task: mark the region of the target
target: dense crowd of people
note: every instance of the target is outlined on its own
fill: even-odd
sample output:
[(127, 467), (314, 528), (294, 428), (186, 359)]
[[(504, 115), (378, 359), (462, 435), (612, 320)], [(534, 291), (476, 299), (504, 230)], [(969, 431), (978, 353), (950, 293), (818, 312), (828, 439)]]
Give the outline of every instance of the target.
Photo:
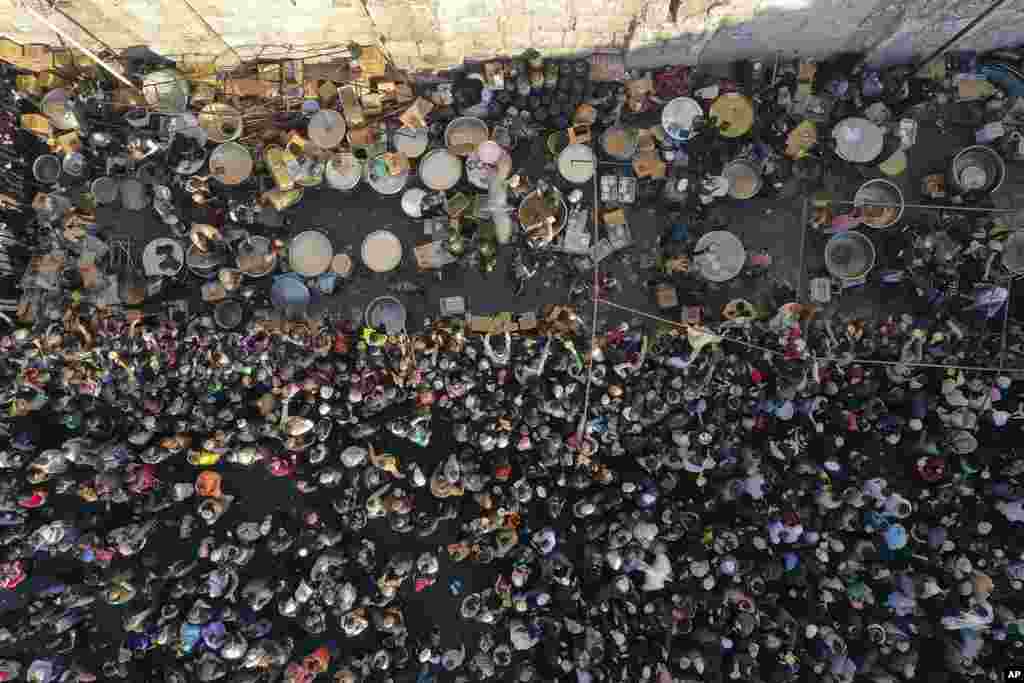
[[(418, 335), (393, 336), (343, 323), (250, 327), (243, 333), (222, 333), (201, 317), (180, 325), (165, 319), (68, 316), (40, 334), (6, 324), (0, 358), (8, 414), (0, 460), (2, 616), (0, 680), (271, 681), (507, 680), (524, 681), (876, 681), (994, 677), (1023, 655), (1024, 557), (1019, 543), (1024, 504), (1017, 453), (1024, 403), (1016, 370), (1022, 330), (1011, 324), (1004, 354), (998, 332), (971, 317), (891, 318), (876, 324), (820, 318), (804, 306), (786, 305), (768, 321), (737, 320), (716, 333), (699, 326), (655, 328), (626, 324), (596, 334), (478, 335), (455, 323), (437, 323)], [(281, 490), (290, 506), (268, 511), (259, 498)]]

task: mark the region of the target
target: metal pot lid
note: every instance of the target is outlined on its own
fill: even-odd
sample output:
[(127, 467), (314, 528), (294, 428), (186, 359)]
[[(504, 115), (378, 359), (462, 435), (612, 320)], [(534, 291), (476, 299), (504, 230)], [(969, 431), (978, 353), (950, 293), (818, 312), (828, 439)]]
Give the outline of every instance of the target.
[(178, 274), (184, 266), (185, 251), (180, 242), (170, 238), (157, 238), (148, 243), (143, 252), (142, 259), (144, 272), (149, 276), (155, 276), (172, 277)]
[(308, 127), (308, 135), (310, 140), (319, 147), (323, 149), (332, 149), (343, 141), (347, 132), (347, 125), (345, 119), (335, 110), (321, 110), (311, 117)]

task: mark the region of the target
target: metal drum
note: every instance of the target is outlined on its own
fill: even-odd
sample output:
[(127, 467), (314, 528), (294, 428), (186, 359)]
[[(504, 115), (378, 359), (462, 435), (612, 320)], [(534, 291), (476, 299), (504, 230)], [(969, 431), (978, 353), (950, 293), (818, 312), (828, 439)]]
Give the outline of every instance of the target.
[(435, 149), (425, 155), (419, 165), (419, 176), (424, 185), (433, 191), (446, 191), (456, 186), (461, 179), (463, 170), (463, 160), (444, 149)]
[(209, 164), (211, 175), (224, 185), (233, 186), (241, 184), (250, 177), (253, 169), (253, 158), (247, 148), (235, 142), (226, 142), (215, 148), (210, 157)]
[(362, 243), (361, 254), (363, 262), (371, 271), (382, 273), (390, 272), (400, 265), (402, 258), (402, 246), (400, 241), (392, 232), (385, 230), (378, 230), (369, 234)]
[(445, 131), (445, 144), (450, 152), (458, 156), (468, 156), (483, 142), (489, 139), (489, 130), (487, 124), (481, 119), (474, 117), (459, 117), (449, 123)]
[(250, 277), (257, 278), (266, 276), (276, 267), (277, 257), (268, 238), (258, 235), (251, 235), (239, 242), (236, 248), (236, 264), (241, 272)]
[(418, 218), (422, 217), (422, 200), (427, 195), (426, 191), (420, 188), (410, 188), (404, 192), (401, 202), (402, 209), (410, 218)]
[(667, 135), (676, 141), (685, 142), (696, 134), (695, 128), (697, 124), (703, 117), (703, 110), (701, 106), (696, 100), (686, 97), (679, 97), (670, 101), (662, 110), (662, 125)]
[(753, 198), (760, 190), (763, 183), (760, 165), (748, 159), (740, 158), (728, 163), (723, 170), (723, 175), (729, 182), (729, 195), (734, 198), (743, 200)]
[(715, 119), (721, 136), (727, 138), (736, 138), (745, 135), (752, 129), (754, 121), (754, 107), (752, 101), (744, 95), (737, 93), (726, 93), (715, 99), (710, 108), (710, 116)]
[(709, 281), (719, 283), (728, 281), (736, 277), (741, 271), (746, 262), (746, 252), (742, 243), (737, 236), (728, 231), (711, 231), (703, 235), (698, 241), (695, 247), (696, 256), (694, 261), (700, 275)]
[(408, 181), (409, 171), (405, 170), (399, 175), (388, 175), (382, 153), (371, 159), (366, 168), (366, 175), (367, 183), (378, 193), (385, 196), (396, 195), (404, 189)]
[(365, 319), (368, 326), (374, 329), (383, 328), (388, 335), (397, 335), (402, 333), (406, 330), (407, 313), (403, 304), (393, 296), (382, 296), (372, 301), (365, 310)]
[(571, 144), (562, 151), (558, 158), (558, 169), (563, 178), (574, 184), (582, 184), (591, 180), (596, 172), (596, 161), (592, 148), (582, 144)]
[(293, 238), (288, 251), (289, 263), (293, 271), (305, 277), (315, 277), (325, 272), (330, 268), (334, 253), (333, 247), (328, 237), (321, 232), (312, 230), (300, 233)]
[(321, 110), (312, 116), (308, 125), (308, 136), (313, 143), (322, 149), (333, 149), (343, 141), (347, 132), (347, 125), (345, 119), (335, 110)]
[(860, 280), (867, 276), (874, 266), (876, 257), (875, 247), (870, 239), (861, 232), (851, 230), (846, 232), (837, 234), (830, 238), (825, 249), (825, 267), (831, 275), (841, 280)]
[(241, 113), (235, 108), (223, 103), (211, 103), (204, 107), (199, 115), (199, 124), (210, 140), (216, 143), (223, 143), (236, 140), (243, 134), (243, 118)]
[(32, 169), (34, 178), (41, 183), (49, 185), (55, 183), (59, 180), (62, 170), (62, 165), (61, 161), (57, 156), (49, 154), (44, 154), (37, 157), (33, 163)]
[[(904, 211), (904, 199), (900, 188), (890, 181), (883, 179), (874, 179), (863, 184), (856, 193), (854, 199), (855, 206), (861, 209), (864, 215), (863, 223), (871, 227), (880, 229), (894, 226), (901, 218)], [(879, 204), (885, 206), (872, 206), (872, 204)]]
[(852, 163), (869, 163), (877, 159), (883, 151), (885, 142), (883, 129), (867, 119), (855, 117), (851, 117), (839, 122), (831, 132), (836, 141), (836, 152), (843, 159)]
[(419, 129), (415, 128), (404, 127), (394, 132), (394, 143), (395, 149), (410, 158), (418, 158), (426, 152), (429, 142), (429, 133), (428, 129), (424, 128)]
[(344, 191), (350, 191), (356, 188), (361, 181), (364, 173), (364, 166), (362, 161), (350, 153), (342, 153), (336, 155), (328, 161), (325, 170), (325, 180), (328, 186), (334, 189)]
[(185, 258), (185, 251), (181, 243), (176, 240), (168, 238), (157, 238), (147, 243), (142, 256), (142, 263), (145, 274), (151, 277), (173, 277), (179, 274), (184, 266)]
[(91, 184), (91, 191), (98, 205), (103, 205), (111, 204), (118, 199), (119, 191), (119, 184), (116, 179), (108, 176), (103, 176), (93, 180)]
[(973, 192), (989, 194), (995, 192), (1002, 184), (1006, 175), (1005, 165), (999, 154), (992, 148), (982, 145), (973, 145), (962, 150), (954, 157), (950, 169), (950, 179), (953, 185), (960, 193)]

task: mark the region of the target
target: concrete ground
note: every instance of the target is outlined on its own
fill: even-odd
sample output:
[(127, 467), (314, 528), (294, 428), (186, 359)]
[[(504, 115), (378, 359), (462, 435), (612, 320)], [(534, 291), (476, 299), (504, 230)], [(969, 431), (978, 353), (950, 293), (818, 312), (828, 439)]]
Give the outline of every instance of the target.
[[(418, 329), (424, 316), (438, 317), (441, 297), (464, 296), (470, 313), (479, 315), (536, 310), (548, 303), (565, 303), (574, 274), (564, 257), (539, 254), (540, 271), (521, 296), (515, 296), (509, 274), (514, 248), (499, 248), (498, 266), (492, 274), (484, 275), (472, 264), (451, 265), (442, 272), (417, 273), (412, 248), (428, 241), (422, 221), (411, 219), (401, 211), (399, 197), (380, 197), (364, 184), (353, 193), (343, 193), (324, 187), (306, 191), (304, 201), (288, 212), (292, 235), (307, 229), (319, 229), (330, 237), (335, 251), (349, 253), (358, 265), (361, 242), (368, 233), (381, 229), (391, 230), (403, 242), (404, 262), (397, 272), (379, 276), (360, 266), (352, 279), (330, 295), (315, 300), (310, 311), (327, 310), (343, 317), (358, 316), (373, 298), (387, 294), (396, 281), (411, 281), (425, 288), (423, 294), (396, 294), (410, 310), (409, 329)], [(803, 198), (819, 191), (835, 199), (851, 199), (858, 186), (868, 178), (881, 176), (876, 167), (859, 169), (843, 163), (830, 171), (821, 187), (789, 185), (777, 196), (746, 201), (724, 200), (713, 206), (710, 219), (739, 236), (749, 253), (763, 251), (773, 258), (772, 274), (776, 280), (797, 287), (822, 271), (825, 237), (809, 233), (805, 249), (806, 268), (801, 278), (801, 222)], [(618, 279), (621, 287), (608, 293), (609, 299), (621, 305), (678, 320), (679, 311), (658, 311), (651, 291), (643, 286), (657, 255), (656, 240), (671, 224), (668, 207), (661, 201), (647, 201), (625, 209), (636, 244), (633, 248), (612, 255), (601, 264), (601, 271)], [(942, 170), (958, 149), (972, 142), (973, 128), (943, 125), (922, 115), (917, 145), (909, 151), (909, 168), (898, 181), (909, 204), (920, 200), (920, 179), (927, 173)], [(740, 278), (729, 283), (704, 287), (692, 278), (679, 283), (680, 303), (704, 303), (710, 320), (716, 320), (723, 303), (740, 296), (756, 302), (770, 280)], [(100, 207), (98, 222), (111, 236), (131, 237), (137, 253), (152, 238), (167, 235), (167, 229), (151, 210), (136, 212)], [(865, 287), (845, 292), (836, 304), (845, 311), (868, 317), (887, 310), (896, 293), (871, 282)], [(546, 171), (556, 176), (551, 160), (543, 152), (540, 139), (523, 141), (516, 151), (517, 166), (533, 176)], [(993, 200), (994, 206), (1007, 207), (1023, 196), (1024, 177), (1011, 164), (1007, 181)], [(198, 300), (199, 281), (190, 277), (166, 293), (168, 298), (190, 298), (196, 313), (209, 308)], [(871, 231), (882, 268), (898, 234)], [(600, 325), (634, 317), (604, 305), (599, 312)], [(926, 219), (926, 212), (907, 210), (904, 224)], [(589, 304), (580, 316), (590, 324)], [(700, 225), (693, 224), (690, 237), (700, 233)], [(204, 221), (202, 213), (197, 211), (191, 220)], [(254, 283), (269, 286), (270, 277)]]

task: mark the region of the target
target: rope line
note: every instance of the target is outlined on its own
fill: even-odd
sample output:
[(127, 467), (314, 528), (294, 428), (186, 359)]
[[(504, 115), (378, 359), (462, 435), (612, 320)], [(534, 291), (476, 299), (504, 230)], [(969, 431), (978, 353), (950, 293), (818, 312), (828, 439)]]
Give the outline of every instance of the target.
[[(984, 366), (958, 365), (909, 361), (891, 361), (854, 357), (820, 356), (810, 355), (805, 359), (824, 363), (837, 362), (852, 363), (864, 365), (895, 366), (979, 372), (1010, 373), (1024, 373), (1024, 368), (1012, 368)], [(599, 303), (603, 304), (682, 329), (693, 328), (719, 337), (723, 340), (739, 344), (757, 350), (779, 356), (783, 356), (783, 352), (732, 337), (725, 336), (702, 326), (688, 325), (660, 317), (641, 310), (615, 303), (605, 299), (598, 299)]]

